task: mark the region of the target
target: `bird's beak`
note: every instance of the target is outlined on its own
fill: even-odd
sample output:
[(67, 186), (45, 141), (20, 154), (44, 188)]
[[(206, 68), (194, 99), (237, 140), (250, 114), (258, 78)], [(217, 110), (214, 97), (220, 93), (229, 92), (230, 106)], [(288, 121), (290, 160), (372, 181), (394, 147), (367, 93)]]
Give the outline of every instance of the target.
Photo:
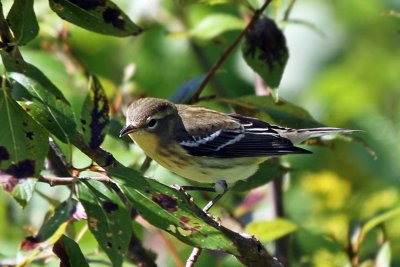
[(120, 137), (121, 137), (133, 132), (137, 130), (138, 128), (131, 124), (128, 125), (123, 128), (122, 129), (120, 132), (119, 138)]

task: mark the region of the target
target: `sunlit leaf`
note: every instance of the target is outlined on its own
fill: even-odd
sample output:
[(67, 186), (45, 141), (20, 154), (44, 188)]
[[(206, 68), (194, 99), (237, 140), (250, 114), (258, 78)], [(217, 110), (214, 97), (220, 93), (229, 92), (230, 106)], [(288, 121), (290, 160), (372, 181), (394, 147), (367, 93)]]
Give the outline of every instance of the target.
[(113, 266), (122, 266), (123, 259), (127, 251), (132, 231), (129, 213), (117, 194), (102, 183), (91, 180), (78, 183), (79, 194), (79, 198), (86, 211), (89, 228), (97, 240), (100, 246), (105, 252), (113, 263)]
[(241, 30), (245, 27), (245, 23), (243, 19), (227, 14), (213, 14), (208, 16), (207, 16), (202, 20), (195, 25), (195, 27), (190, 30), (189, 34), (194, 37), (205, 39), (211, 39), (225, 32), (233, 30)]
[(53, 248), (53, 252), (57, 255), (61, 262), (61, 266), (69, 267), (70, 266), (89, 267), (89, 265), (86, 260), (79, 246), (75, 241), (68, 237), (64, 235), (54, 244)]
[(204, 221), (206, 217), (202, 218), (194, 209), (200, 209), (187, 199), (182, 192), (176, 190), (151, 179), (145, 179), (138, 173), (132, 169), (119, 167), (112, 169), (108, 174), (119, 183), (123, 191), (142, 217), (155, 226), (169, 233), (189, 245), (208, 249), (225, 251), (238, 256), (237, 248), (233, 246), (232, 242), (213, 225), (207, 224)]
[(108, 130), (109, 122), (109, 108), (108, 101), (103, 88), (99, 80), (94, 76), (90, 76), (90, 90), (83, 104), (82, 108), (81, 119), (80, 121), (85, 141), (89, 146), (90, 148), (95, 149), (99, 147), (103, 141)]
[(297, 230), (298, 226), (292, 222), (286, 219), (277, 219), (270, 221), (258, 221), (252, 222), (247, 226), (245, 230), (250, 234), (254, 235), (262, 241), (272, 241), (291, 233)]
[(27, 177), (38, 176), (43, 166), (44, 159), (47, 154), (48, 148), (48, 136), (44, 129), (33, 120), (10, 96), (9, 89), (2, 86), (0, 93), (0, 120), (3, 126), (0, 132), (0, 171), (4, 172), (16, 178), (23, 178)]
[(246, 34), (245, 41), (242, 46), (242, 50), (244, 58), (247, 63), (254, 71), (260, 75), (268, 86), (274, 89), (279, 86), (288, 57), (288, 49), (287, 49), (285, 37), (280, 29), (278, 28), (273, 20), (266, 18), (260, 18), (255, 24)]
[(361, 234), (365, 236), (369, 231), (380, 224), (384, 223), (384, 222), (393, 218), (397, 216), (400, 216), (400, 208), (395, 208), (397, 209), (392, 209), (381, 214), (371, 219), (364, 224), (361, 230)]
[(50, 0), (49, 2), (52, 10), (58, 14), (61, 18), (85, 29), (99, 33), (121, 37), (140, 34), (143, 30), (133, 22), (130, 19), (116, 4), (109, 0), (106, 1), (92, 0), (79, 1), (75, 0)]
[(23, 45), (27, 43), (36, 37), (39, 31), (39, 27), (33, 7), (34, 0), (15, 0), (7, 16), (7, 21), (14, 35), (16, 45)]

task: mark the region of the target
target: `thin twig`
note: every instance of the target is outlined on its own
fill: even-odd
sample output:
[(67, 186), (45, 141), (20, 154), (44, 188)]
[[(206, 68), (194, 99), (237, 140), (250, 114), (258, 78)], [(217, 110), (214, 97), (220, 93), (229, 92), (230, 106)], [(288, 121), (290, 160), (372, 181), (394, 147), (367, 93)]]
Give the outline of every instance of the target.
[(234, 41), (222, 54), (214, 65), (207, 74), (207, 75), (199, 86), (189, 102), (189, 103), (193, 103), (198, 102), (199, 97), (202, 91), (203, 91), (205, 87), (215, 74), (216, 72), (228, 57), (234, 49), (239, 44), (241, 40), (245, 35), (253, 26), (271, 2), (273, 0), (266, 0), (264, 4), (262, 5), (260, 9), (257, 10), (251, 20), (246, 27), (237, 37)]
[(192, 251), (192, 252), (187, 260), (185, 267), (193, 267), (195, 263), (200, 255), (202, 251), (202, 249), (200, 248), (195, 247)]
[(296, 1), (297, 0), (291, 0), (288, 7), (284, 13), (283, 21), (287, 21), (289, 18), (291, 12), (293, 8)]
[[(284, 207), (283, 200), (283, 181), (286, 174), (285, 174), (280, 177), (272, 181), (270, 185), (270, 190), (274, 212), (274, 218), (281, 218), (285, 217)], [(289, 262), (287, 257), (289, 248), (289, 235), (284, 235), (286, 236), (281, 237), (275, 241), (275, 256), (282, 262), (284, 266), (288, 267)]]
[[(188, 42), (191, 49), (199, 65), (202, 69), (205, 72), (209, 70), (212, 66), (212, 64), (208, 58), (207, 55), (200, 45), (197, 44), (193, 39), (194, 38), (188, 38)], [(219, 80), (216, 77), (210, 81), (210, 85), (215, 94), (220, 95), (225, 95), (225, 91)], [(183, 9), (182, 5), (177, 4), (176, 7), (177, 14), (178, 16), (185, 28), (188, 28), (189, 23), (187, 22), (186, 13)]]
[(141, 166), (140, 169), (141, 174), (144, 175), (146, 171), (150, 168), (152, 160), (150, 157), (146, 156), (146, 157)]
[(40, 182), (46, 183), (52, 186), (61, 185), (70, 185), (74, 184), (78, 180), (94, 180), (107, 183), (112, 181), (111, 180), (110, 178), (106, 176), (86, 177), (78, 177), (80, 178), (72, 177), (62, 177), (44, 176), (40, 176), (38, 180)]

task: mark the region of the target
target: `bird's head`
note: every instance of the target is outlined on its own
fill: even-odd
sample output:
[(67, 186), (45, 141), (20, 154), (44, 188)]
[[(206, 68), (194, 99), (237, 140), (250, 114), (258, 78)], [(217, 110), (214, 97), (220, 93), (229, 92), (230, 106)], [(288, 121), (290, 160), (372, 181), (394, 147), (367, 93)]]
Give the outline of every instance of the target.
[(132, 137), (136, 134), (142, 135), (143, 134), (148, 134), (167, 133), (171, 128), (175, 118), (177, 117), (177, 109), (174, 104), (169, 101), (161, 99), (153, 98), (142, 98), (135, 101), (128, 107), (126, 115), (126, 124), (124, 128), (120, 131), (120, 137), (128, 134)]

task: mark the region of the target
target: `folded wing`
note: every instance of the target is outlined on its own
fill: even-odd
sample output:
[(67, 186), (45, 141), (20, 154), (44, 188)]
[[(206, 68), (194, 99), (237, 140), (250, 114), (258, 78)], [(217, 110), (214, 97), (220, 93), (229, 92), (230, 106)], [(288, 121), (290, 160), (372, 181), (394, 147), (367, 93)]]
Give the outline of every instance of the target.
[(220, 128), (209, 133), (198, 136), (187, 134), (180, 137), (179, 144), (190, 154), (196, 156), (221, 157), (252, 157), (275, 156), (290, 154), (297, 154), (312, 153), (301, 148), (295, 147), (289, 139), (281, 137), (279, 133), (272, 128), (270, 124), (260, 120), (235, 114), (228, 114), (231, 118), (239, 122), (237, 128)]

